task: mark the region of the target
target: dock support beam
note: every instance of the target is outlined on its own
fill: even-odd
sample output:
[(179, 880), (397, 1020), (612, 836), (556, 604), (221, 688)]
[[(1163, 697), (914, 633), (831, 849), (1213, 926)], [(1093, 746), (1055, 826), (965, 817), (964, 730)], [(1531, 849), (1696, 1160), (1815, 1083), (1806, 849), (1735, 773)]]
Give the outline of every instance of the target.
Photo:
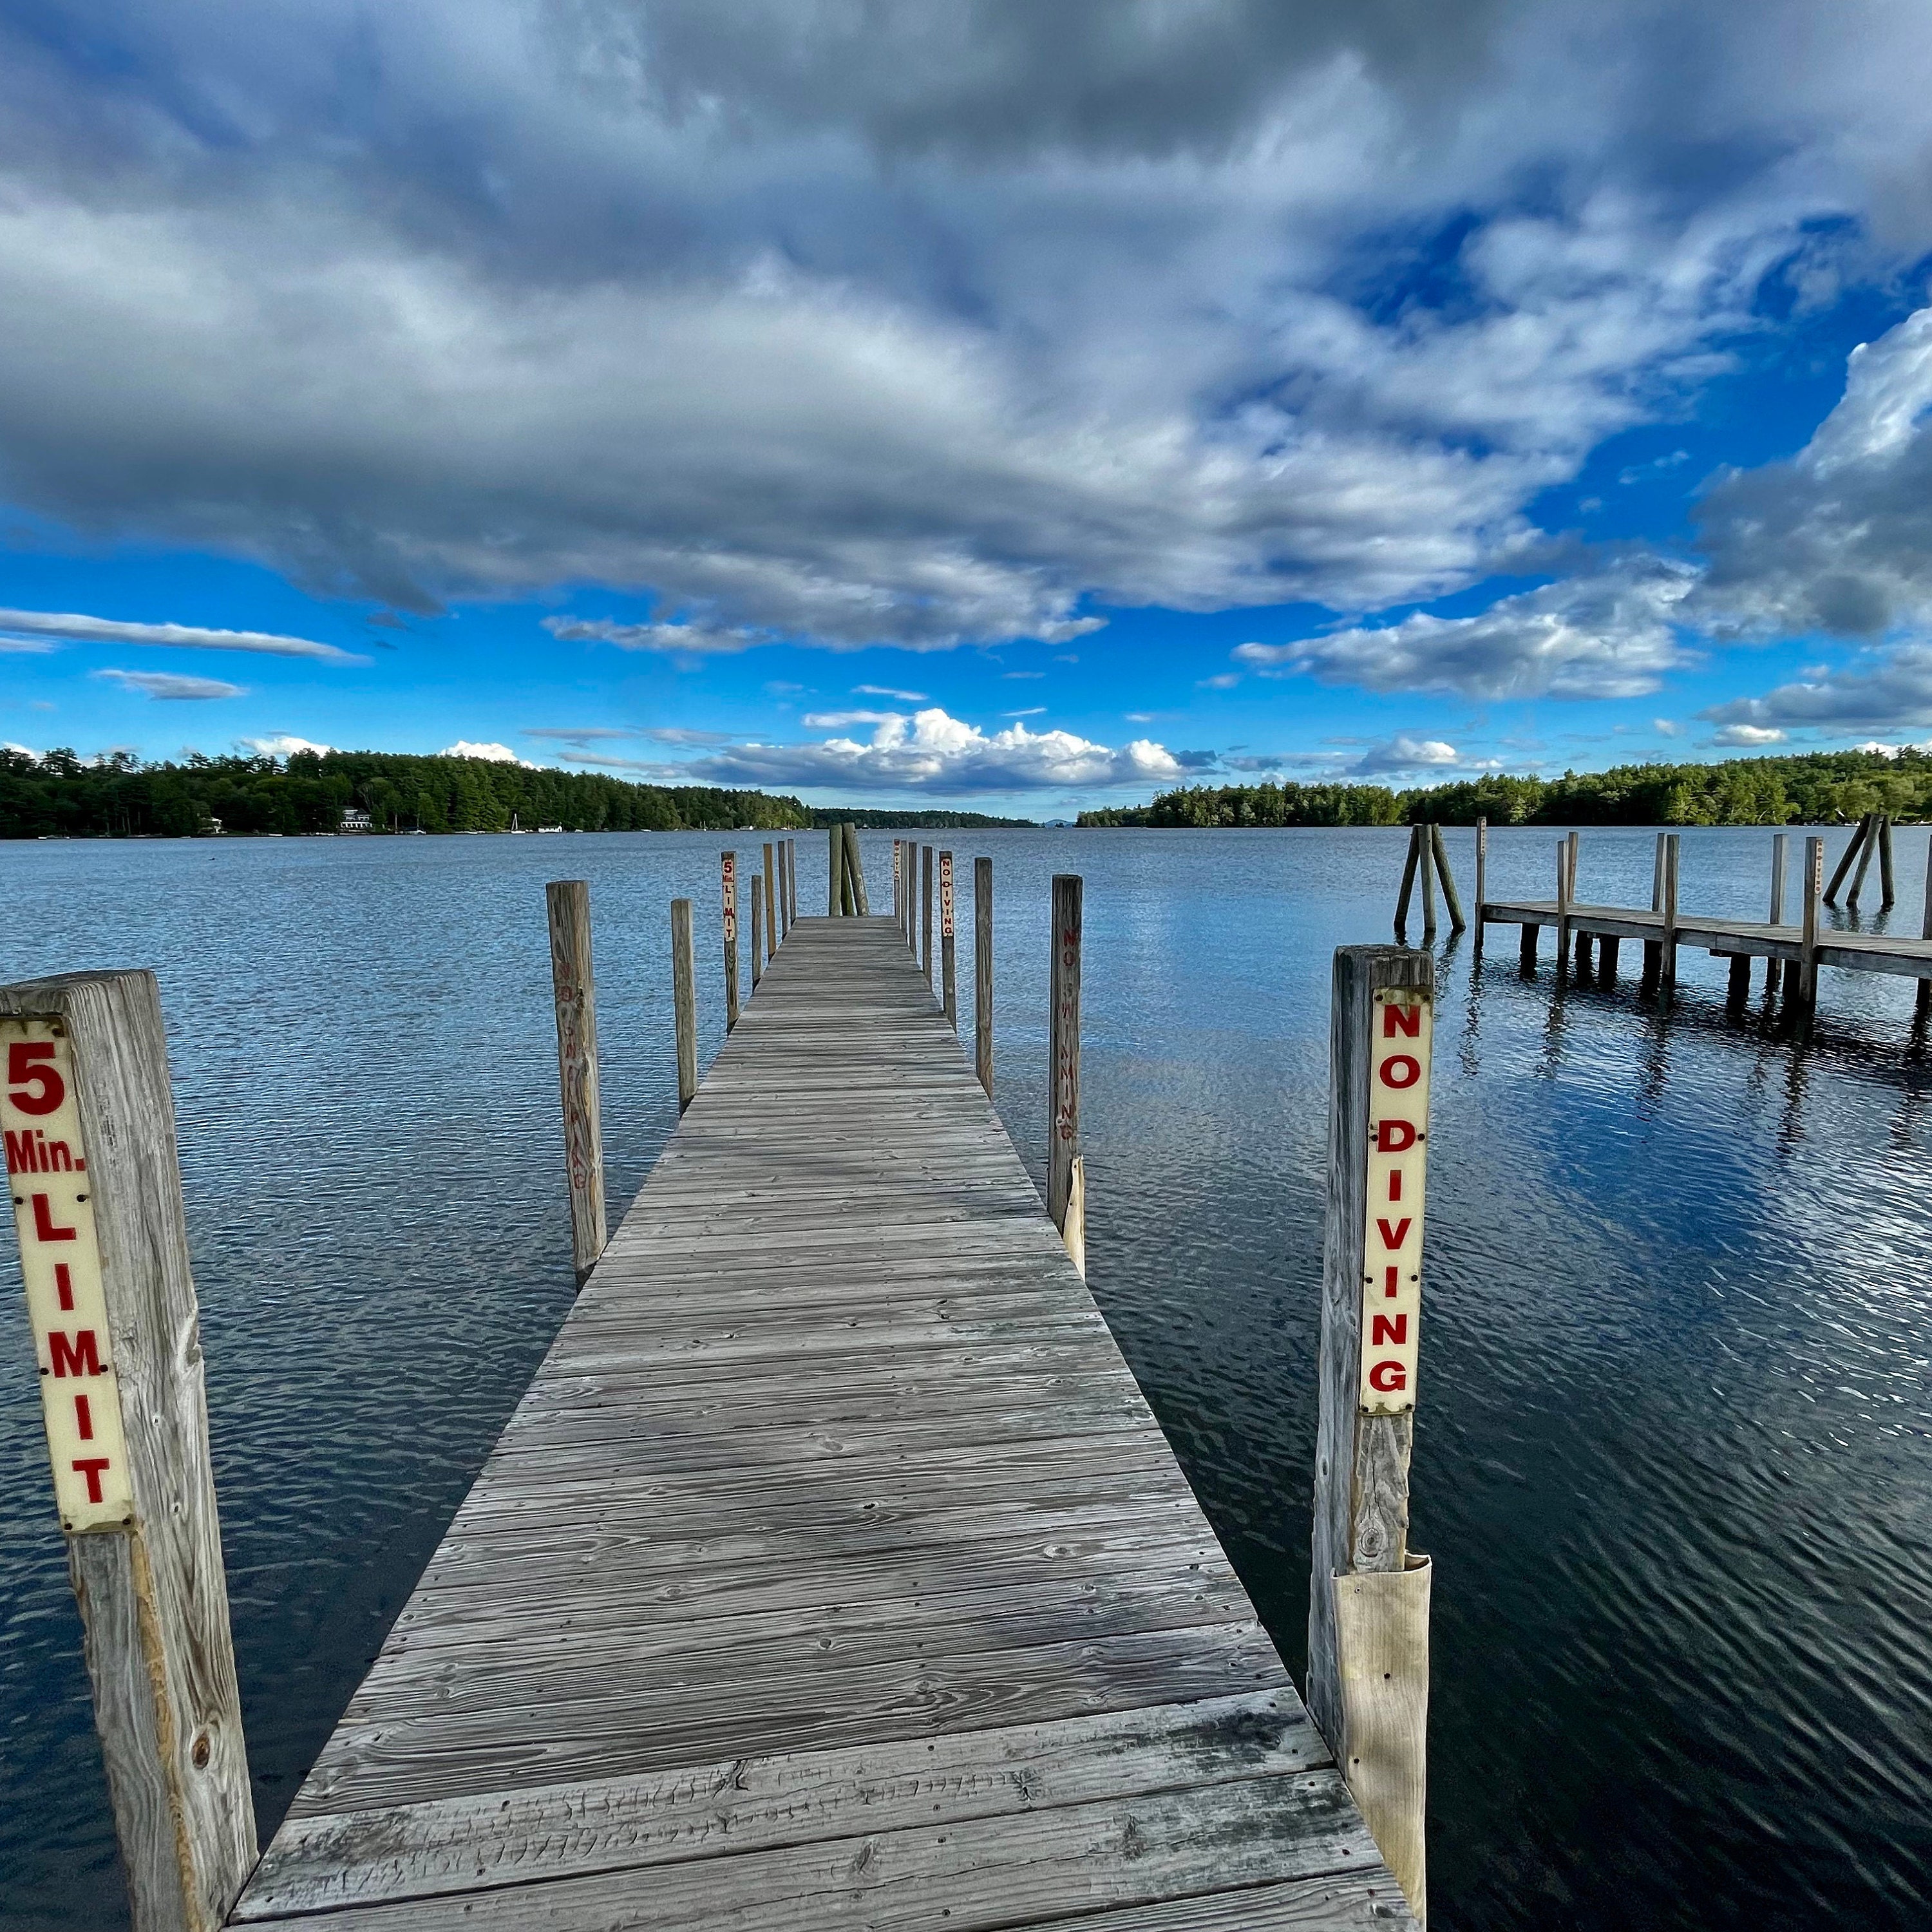
[[(1921, 977), (1916, 983), (1914, 1027), (1922, 1030), (1932, 1015), (1932, 981)], [(1928, 842), (1924, 898), (1922, 917), (1922, 938), (1932, 940), (1932, 842)]]
[(749, 950), (752, 990), (754, 993), (761, 980), (764, 968), (763, 926), (763, 897), (760, 881), (755, 873), (750, 884), (751, 922)]
[(763, 847), (767, 962), (774, 956), (782, 937), (782, 896), (778, 888), (777, 851), (775, 842), (766, 842)]
[(993, 865), (990, 857), (981, 856), (975, 860), (974, 881), (975, 914), (975, 1056), (976, 1074), (989, 1101), (993, 1098), (994, 1066), (993, 998), (994, 987), (993, 928), (994, 915)]
[[(1774, 926), (1783, 924), (1789, 836), (1779, 832), (1773, 836), (1768, 923)], [(1767, 1000), (1775, 998), (1781, 976), (1782, 962), (1773, 958), (1766, 959), (1765, 990)]]
[(1556, 849), (1556, 963), (1559, 982), (1569, 971), (1571, 932), (1571, 848), (1567, 838), (1558, 841)]
[(1084, 1164), (1080, 1145), (1080, 1022), (1083, 881), (1078, 875), (1054, 875), (1052, 886), (1052, 943), (1049, 1057), (1053, 1081), (1048, 1152), (1048, 1212), (1079, 1272), (1085, 1276)]
[(842, 888), (843, 880), (843, 828), (836, 823), (829, 828), (828, 916), (838, 917), (843, 910)]
[(740, 1016), (740, 998), (736, 867), (735, 852), (725, 851), (721, 859), (724, 965), (728, 1033), (736, 1028)]
[(1409, 1469), (1418, 1360), (1433, 974), (1431, 956), (1406, 949), (1358, 946), (1335, 953), (1330, 1039), (1330, 1086), (1309, 1637), (1308, 1707), (1336, 1755), (1372, 1834), (1419, 1918), (1426, 1905), (1425, 1813), (1430, 1568), (1408, 1548)]
[[(686, 1111), (695, 1097), (698, 1084), (694, 952), (692, 902), (688, 898), (676, 898), (670, 904), (672, 959), (680, 1112)], [(772, 875), (768, 870), (765, 875), (766, 905), (772, 906)]]
[(7, 1077), (0, 1112), (10, 1132), (69, 1150), (71, 1168), (10, 1176), (23, 1280), (40, 1373), (43, 1407), (108, 1784), (136, 1932), (218, 1932), (256, 1861), (257, 1848), (208, 1442), (203, 1364), (182, 1202), (163, 1014), (151, 973), (78, 974), (0, 989)]
[(1532, 976), (1536, 971), (1540, 928), (1535, 925), (1526, 922), (1522, 926), (1520, 950), (1520, 970), (1525, 976)]
[(572, 1262), (580, 1288), (606, 1245), (608, 1234), (601, 1138), (600, 1090), (588, 885), (584, 880), (552, 881), (546, 887), (572, 1231)]
[(941, 959), (942, 1008), (946, 1019), (956, 1034), (958, 1030), (954, 860), (951, 850), (942, 850), (938, 854)]
[(1677, 936), (1680, 847), (1680, 834), (1671, 833), (1666, 838), (1664, 856), (1662, 952), (1660, 992), (1665, 1005), (1673, 1004), (1677, 981), (1678, 944)]
[[(1643, 944), (1643, 960), (1640, 985), (1640, 997), (1654, 997), (1661, 980), (1663, 950), (1661, 940), (1646, 940)], [(1664, 886), (1667, 834), (1659, 831), (1655, 838), (1651, 910), (1661, 914), (1664, 902)]]
[(1817, 983), (1819, 938), (1823, 878), (1823, 838), (1816, 836), (1806, 838), (1804, 853), (1801, 949), (1797, 978), (1795, 1023), (1802, 1036), (1808, 1034), (1815, 1009)]

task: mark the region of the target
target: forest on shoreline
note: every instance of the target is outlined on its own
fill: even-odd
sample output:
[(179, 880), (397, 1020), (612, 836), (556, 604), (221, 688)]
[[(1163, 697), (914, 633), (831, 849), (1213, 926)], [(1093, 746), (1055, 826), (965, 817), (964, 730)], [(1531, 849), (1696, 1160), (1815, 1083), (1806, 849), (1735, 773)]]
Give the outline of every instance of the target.
[(43, 755), (0, 749), (0, 838), (183, 836), (339, 832), (345, 812), (366, 812), (370, 832), (495, 832), (556, 826), (570, 831), (810, 829), (814, 816), (796, 800), (751, 790), (651, 785), (610, 777), (473, 758), (351, 752), (296, 752), (287, 758), (233, 756), (144, 764), (124, 752), (84, 761), (70, 751), (54, 749)]
[(1080, 826), (1227, 827), (1389, 826), (1420, 822), (1472, 825), (1479, 817), (1494, 825), (1766, 825), (1852, 823), (1868, 811), (1885, 811), (1901, 822), (1932, 818), (1932, 754), (1909, 747), (1895, 752), (1847, 751), (1700, 764), (1628, 765), (1595, 773), (1565, 772), (1559, 779), (1498, 775), (1400, 790), (1375, 784), (1326, 782), (1183, 787), (1156, 796), (1148, 806), (1083, 812)]

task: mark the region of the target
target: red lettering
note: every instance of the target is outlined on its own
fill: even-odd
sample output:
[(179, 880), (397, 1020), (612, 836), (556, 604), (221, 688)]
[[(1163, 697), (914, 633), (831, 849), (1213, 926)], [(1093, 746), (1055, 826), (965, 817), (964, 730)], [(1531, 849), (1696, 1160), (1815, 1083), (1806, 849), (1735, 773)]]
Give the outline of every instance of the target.
[(1420, 1079), (1421, 1070), (1419, 1061), (1414, 1056), (1402, 1054), (1392, 1055), (1383, 1061), (1379, 1070), (1379, 1076), (1384, 1084), (1399, 1090), (1413, 1087)]
[(1378, 1313), (1372, 1318), (1370, 1346), (1375, 1347), (1386, 1345), (1403, 1346), (1407, 1341), (1408, 1314), (1405, 1312), (1390, 1316)]
[(1417, 1129), (1409, 1121), (1393, 1119), (1377, 1124), (1376, 1131), (1376, 1150), (1384, 1154), (1404, 1151), (1414, 1145), (1418, 1138)]
[(32, 1196), (35, 1238), (43, 1243), (73, 1240), (77, 1239), (77, 1229), (56, 1226), (52, 1220), (50, 1196), (37, 1192)]
[(51, 1373), (57, 1378), (74, 1376), (99, 1376), (104, 1372), (99, 1358), (98, 1334), (92, 1328), (76, 1330), (70, 1340), (65, 1331), (51, 1330), (49, 1338)]
[(1386, 1248), (1394, 1250), (1400, 1248), (1406, 1240), (1412, 1223), (1412, 1217), (1404, 1217), (1391, 1228), (1390, 1220), (1378, 1217), (1376, 1225)]
[(1394, 1265), (1388, 1265), (1385, 1270), (1385, 1282), (1384, 1292), (1385, 1298), (1394, 1298), (1399, 1293), (1399, 1268)]
[(6, 1168), (10, 1173), (29, 1173), (39, 1171), (36, 1164), (33, 1134), (28, 1131), (15, 1132), (8, 1130), (4, 1134)]
[(89, 1396), (83, 1394), (76, 1394), (74, 1399), (77, 1432), (82, 1440), (92, 1440), (94, 1436)]
[(65, 1097), (64, 1083), (56, 1066), (36, 1064), (56, 1059), (56, 1048), (52, 1042), (14, 1042), (9, 1045), (8, 1070), (10, 1103), (20, 1112), (38, 1117), (56, 1112)]
[(1406, 1388), (1406, 1370), (1400, 1363), (1384, 1360), (1375, 1365), (1368, 1378), (1371, 1388), (1381, 1393), (1400, 1392)]
[(1402, 1175), (1400, 1169), (1390, 1171), (1389, 1176), (1389, 1198), (1391, 1202), (1399, 1202), (1402, 1197)]
[(74, 1172), (74, 1164), (68, 1144), (64, 1142), (46, 1142), (44, 1138), (39, 1150), (44, 1172)]
[(54, 1276), (59, 1306), (63, 1311), (71, 1311), (75, 1306), (70, 1265), (64, 1262), (55, 1264)]
[(88, 1487), (88, 1501), (98, 1504), (104, 1500), (100, 1473), (110, 1466), (110, 1458), (76, 1459), (72, 1466), (74, 1469), (84, 1477)]
[(1419, 1006), (1412, 1006), (1388, 1004), (1384, 1006), (1384, 1037), (1394, 1037), (1398, 1031), (1410, 1037), (1419, 1037), (1421, 1010)]

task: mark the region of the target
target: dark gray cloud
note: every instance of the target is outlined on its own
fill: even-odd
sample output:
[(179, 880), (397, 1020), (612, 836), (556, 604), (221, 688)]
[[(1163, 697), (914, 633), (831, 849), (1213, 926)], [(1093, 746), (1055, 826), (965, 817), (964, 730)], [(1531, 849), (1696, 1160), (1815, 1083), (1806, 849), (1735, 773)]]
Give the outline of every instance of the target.
[(102, 668), (91, 674), (96, 678), (113, 682), (156, 700), (212, 700), (246, 695), (245, 688), (221, 680), (181, 674)]
[(1742, 698), (1710, 707), (1699, 715), (1707, 722), (1727, 728), (1778, 728), (1813, 726), (1829, 734), (1932, 723), (1932, 644), (1906, 644), (1866, 654), (1849, 668), (1824, 670), (1776, 688), (1762, 697)]

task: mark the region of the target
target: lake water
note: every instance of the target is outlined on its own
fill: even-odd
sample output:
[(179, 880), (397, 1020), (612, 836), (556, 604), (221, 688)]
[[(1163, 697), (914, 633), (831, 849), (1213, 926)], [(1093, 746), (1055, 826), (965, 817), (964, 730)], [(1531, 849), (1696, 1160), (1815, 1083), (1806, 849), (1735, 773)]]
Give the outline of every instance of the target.
[[(1519, 978), (1514, 929), (1498, 929), (1480, 974), (1466, 939), (1442, 952), (1413, 1542), (1436, 1557), (1430, 1887), (1438, 1928), (1916, 1925), (1932, 1878), (1932, 1069), (1910, 1048), (1911, 982), (1826, 971), (1817, 1036), (1802, 1051), (1724, 1011), (1723, 964), (1686, 953), (1679, 1006), (1666, 1022), (1635, 1000), (1634, 946), (1614, 994)], [(667, 902), (692, 895), (702, 934), (717, 932), (717, 862), (716, 836), (17, 844), (0, 848), (9, 910), (0, 977), (137, 964), (158, 970), (168, 1013), (244, 1713), (265, 1840), (355, 1686), (572, 1300), (542, 884), (559, 874), (591, 880), (612, 1200), (628, 1202), (675, 1121)], [(1085, 876), (1084, 1116), (1091, 1284), (1293, 1671), (1304, 1661), (1330, 950), (1387, 935), (1406, 834), (1360, 832), (956, 833), (952, 847), (997, 866), (998, 1106), (1036, 1178), (1044, 1156), (1046, 892), (1055, 870)], [(0, 1924), (23, 1931), (126, 1924), (10, 1242), (0, 1282)], [(1684, 833), (1682, 903), (1762, 917), (1769, 835), (1723, 829)], [(1648, 904), (1650, 835), (1586, 832), (1582, 896)], [(1491, 892), (1549, 894), (1553, 834), (1494, 834)], [(1918, 932), (1924, 837), (1905, 832), (1894, 928)], [(704, 1060), (718, 1045), (722, 999), (715, 950), (700, 959)], [(824, 906), (824, 839), (800, 838), (803, 909)], [(889, 836), (863, 842), (882, 905)], [(1462, 886), (1472, 892), (1468, 833), (1450, 834)]]

